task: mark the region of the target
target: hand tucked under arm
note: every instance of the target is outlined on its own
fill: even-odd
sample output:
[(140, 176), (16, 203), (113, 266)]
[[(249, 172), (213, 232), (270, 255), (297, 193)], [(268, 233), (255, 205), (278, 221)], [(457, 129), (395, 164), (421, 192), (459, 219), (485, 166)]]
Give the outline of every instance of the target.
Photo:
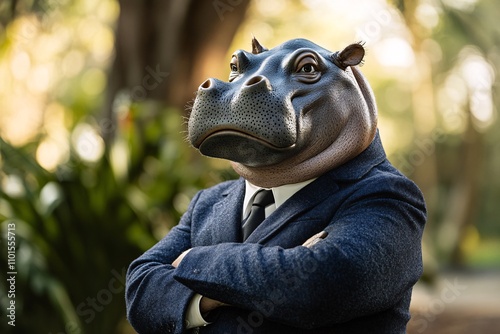
[[(219, 307), (224, 306), (229, 306), (229, 305), (213, 299), (203, 296), (200, 302), (200, 312), (203, 314), (207, 313)], [(185, 256), (192, 249), (188, 249), (182, 253), (176, 258), (172, 264), (173, 267), (177, 268)]]
[(314, 235), (305, 241), (302, 245), (303, 246), (309, 248), (310, 248), (326, 237), (329, 234), (325, 231), (322, 231)]
[(176, 268), (178, 267), (182, 260), (189, 251), (191, 251), (192, 248), (189, 249), (183, 252), (172, 262), (172, 266)]

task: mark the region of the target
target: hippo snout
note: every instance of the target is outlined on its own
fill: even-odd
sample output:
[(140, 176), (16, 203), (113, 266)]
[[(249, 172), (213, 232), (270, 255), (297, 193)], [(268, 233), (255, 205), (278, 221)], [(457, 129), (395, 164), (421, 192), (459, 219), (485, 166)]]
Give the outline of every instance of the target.
[(202, 83), (199, 88), (193, 106), (188, 124), (189, 139), (192, 145), (200, 150), (205, 155), (228, 159), (252, 166), (262, 166), (276, 163), (288, 157), (287, 151), (291, 150), (294, 146), (297, 138), (295, 114), (291, 102), (276, 94), (269, 79), (261, 75), (255, 75), (242, 82), (224, 82), (211, 78)]

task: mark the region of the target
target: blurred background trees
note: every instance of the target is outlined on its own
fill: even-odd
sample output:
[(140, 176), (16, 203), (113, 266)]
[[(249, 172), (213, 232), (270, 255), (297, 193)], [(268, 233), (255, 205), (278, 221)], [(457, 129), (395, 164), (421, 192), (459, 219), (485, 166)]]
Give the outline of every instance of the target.
[(424, 242), (426, 278), (432, 280), (444, 268), (500, 268), (500, 225), (498, 221), (500, 192), (500, 132), (497, 70), (500, 66), (500, 29), (496, 21), (499, 5), (493, 0), (392, 1), (256, 0), (173, 1), (97, 0), (13, 0), (0, 2), (0, 219), (2, 230), (2, 250), (0, 280), (0, 307), (6, 309), (6, 224), (15, 222), (17, 239), (16, 328), (0, 323), (1, 332), (26, 333), (123, 333), (132, 332), (124, 317), (124, 271), (132, 260), (162, 237), (178, 220), (197, 190), (236, 176), (225, 161), (201, 157), (185, 142), (185, 106), (193, 97), (198, 85), (207, 77), (227, 78), (231, 51), (242, 48), (249, 51), (251, 35), (270, 48), (292, 38), (305, 37), (335, 51), (354, 41), (364, 41), (368, 52), (362, 69), (375, 91), (379, 107), (381, 136), (390, 160), (421, 187), (427, 199), (429, 219)]

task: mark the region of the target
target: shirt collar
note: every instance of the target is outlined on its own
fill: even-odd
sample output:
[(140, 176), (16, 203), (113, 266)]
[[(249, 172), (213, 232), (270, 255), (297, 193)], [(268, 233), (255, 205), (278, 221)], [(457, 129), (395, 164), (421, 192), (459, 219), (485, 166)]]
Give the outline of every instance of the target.
[[(282, 186), (270, 188), (272, 190), (275, 201), (275, 205), (274, 209), (276, 209), (280, 206), (297, 192), (304, 187), (316, 179), (311, 179), (299, 183), (282, 185)], [(250, 204), (254, 197), (255, 193), (261, 189), (265, 189), (269, 190), (269, 188), (262, 188), (252, 184), (249, 181), (245, 180), (245, 195), (243, 205), (243, 216), (245, 217), (248, 213), (250, 209)]]

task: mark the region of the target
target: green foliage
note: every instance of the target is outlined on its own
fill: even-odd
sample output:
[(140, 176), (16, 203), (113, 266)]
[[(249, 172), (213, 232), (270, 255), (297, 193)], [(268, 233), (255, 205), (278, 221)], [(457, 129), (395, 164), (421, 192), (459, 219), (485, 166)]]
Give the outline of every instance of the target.
[[(10, 330), (14, 333), (113, 333), (124, 316), (124, 274), (129, 263), (152, 245), (175, 225), (195, 191), (220, 180), (208, 172), (208, 162), (188, 147), (181, 132), (181, 115), (176, 111), (145, 104), (129, 106), (118, 124), (116, 139), (100, 159), (90, 162), (83, 159), (73, 147), (69, 160), (50, 173), (40, 166), (35, 157), (35, 145), (16, 148), (2, 140), (0, 150), (2, 166), (0, 177), (3, 190), (0, 194), (0, 218), (5, 233), (8, 224), (15, 224), (17, 254), (16, 327), (7, 326), (5, 321), (1, 321), (2, 331)], [(2, 309), (7, 306), (8, 300), (4, 288), (6, 271), (1, 271), (0, 281), (2, 285), (0, 299)], [(1, 254), (2, 268), (7, 268), (6, 255)], [(90, 118), (87, 125), (94, 123)]]

